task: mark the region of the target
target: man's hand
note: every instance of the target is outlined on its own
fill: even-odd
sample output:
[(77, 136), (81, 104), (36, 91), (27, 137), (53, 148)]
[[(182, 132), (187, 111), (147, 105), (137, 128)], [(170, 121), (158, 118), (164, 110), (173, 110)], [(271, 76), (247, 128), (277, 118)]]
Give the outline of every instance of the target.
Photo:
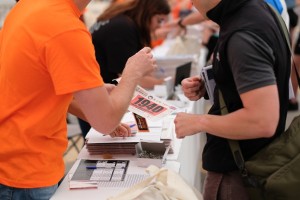
[(145, 47), (128, 59), (124, 70), (123, 71), (122, 75), (122, 79), (127, 78), (133, 80), (138, 81), (146, 75), (150, 74), (153, 70), (157, 68), (156, 60), (154, 59), (152, 54), (151, 52), (151, 48), (147, 47)]
[(181, 139), (187, 136), (193, 135), (199, 132), (200, 125), (199, 122), (199, 115), (184, 113), (178, 113), (174, 121), (175, 125), (175, 130), (177, 138)]
[(131, 130), (129, 126), (129, 125), (122, 123), (109, 135), (112, 137), (127, 137), (131, 136)]
[(204, 96), (205, 92), (206, 92), (204, 82), (199, 76), (193, 76), (195, 77), (190, 77), (185, 79), (181, 82), (182, 88), (182, 90), (184, 94), (188, 99), (192, 101), (196, 101), (200, 99), (200, 98)]

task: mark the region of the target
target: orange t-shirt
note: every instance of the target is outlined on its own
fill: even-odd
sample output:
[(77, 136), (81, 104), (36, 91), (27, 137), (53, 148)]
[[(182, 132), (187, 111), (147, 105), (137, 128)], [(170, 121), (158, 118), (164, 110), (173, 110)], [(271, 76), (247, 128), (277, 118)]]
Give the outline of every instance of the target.
[(32, 188), (50, 186), (56, 184), (64, 175), (64, 169), (63, 155), (67, 146), (66, 114), (68, 106), (73, 97), (73, 92), (80, 90), (97, 87), (104, 84), (100, 74), (99, 66), (95, 58), (94, 48), (91, 41), (91, 37), (84, 24), (79, 20), (80, 12), (72, 0), (45, 0), (41, 1), (23, 0), (16, 4), (7, 17), (0, 34), (0, 89), (1, 93), (0, 108), (0, 183), (9, 186), (24, 188)]

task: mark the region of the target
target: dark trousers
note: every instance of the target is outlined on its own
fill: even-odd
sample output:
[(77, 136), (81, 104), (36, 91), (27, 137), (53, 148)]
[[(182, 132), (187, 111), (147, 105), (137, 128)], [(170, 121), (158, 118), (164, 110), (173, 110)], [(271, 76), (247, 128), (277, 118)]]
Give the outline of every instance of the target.
[(243, 183), (240, 173), (238, 171), (234, 171), (232, 172), (224, 173), (208, 172), (204, 183), (204, 191), (203, 196), (204, 200), (248, 200), (250, 199), (244, 186)]

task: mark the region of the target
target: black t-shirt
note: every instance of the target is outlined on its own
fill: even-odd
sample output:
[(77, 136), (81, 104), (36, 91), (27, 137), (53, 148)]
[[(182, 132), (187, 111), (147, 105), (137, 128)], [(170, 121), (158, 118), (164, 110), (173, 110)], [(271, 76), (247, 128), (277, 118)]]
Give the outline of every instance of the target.
[(95, 49), (96, 58), (100, 66), (101, 75), (106, 83), (110, 83), (112, 79), (118, 78), (122, 72), (125, 66), (127, 59), (133, 55), (140, 50), (143, 46), (140, 41), (140, 37), (138, 29), (134, 22), (128, 17), (124, 15), (119, 15), (109, 20), (97, 22), (91, 27), (90, 31), (92, 35), (92, 39)]
[[(227, 50), (227, 57), (234, 79), (239, 94), (240, 94), (262, 87), (269, 85), (276, 85), (276, 80), (273, 67), (274, 65), (275, 59), (273, 51), (269, 45), (258, 36), (250, 32), (237, 32), (233, 34), (228, 42)], [(227, 139), (212, 136), (208, 134), (207, 137), (207, 141), (203, 153), (203, 168), (210, 171), (215, 171), (219, 172), (230, 171), (237, 169), (234, 162), (227, 162), (233, 159), (229, 148)], [(248, 144), (244, 144), (244, 152), (243, 150), (244, 157), (248, 158), (256, 152), (258, 148), (262, 148), (258, 144), (250, 146)]]
[[(280, 114), (278, 124), (273, 137), (269, 138), (262, 138), (239, 140), (240, 147), (245, 160), (247, 160), (283, 133), (285, 126), (289, 93), (288, 89), (290, 77), (291, 55), (286, 42), (284, 35), (280, 29), (279, 23), (275, 14), (265, 2), (260, 0), (222, 0), (214, 8), (207, 12), (207, 16), (212, 20), (220, 25), (220, 32), (218, 41), (214, 52), (213, 61), (213, 72), (216, 83), (216, 89), (214, 95), (214, 103), (208, 114), (221, 115), (218, 91), (222, 92), (226, 106), (229, 112), (234, 112), (243, 108), (243, 103), (239, 94), (270, 85), (276, 84), (278, 92), (280, 106), (278, 111)], [(227, 139), (207, 133), (207, 141), (203, 153), (203, 166), (206, 170), (220, 172), (224, 172), (237, 170)], [(259, 127), (252, 126), (254, 130)], [(256, 99), (257, 102), (263, 99)], [(234, 124), (231, 125), (234, 129)]]
[(276, 85), (276, 80), (273, 67), (275, 62), (275, 59), (272, 48), (263, 40), (258, 36), (253, 33), (249, 32), (237, 32), (232, 36), (228, 42), (228, 46), (227, 50), (228, 54), (228, 59), (237, 89), (240, 94), (247, 92), (251, 90), (269, 85)]

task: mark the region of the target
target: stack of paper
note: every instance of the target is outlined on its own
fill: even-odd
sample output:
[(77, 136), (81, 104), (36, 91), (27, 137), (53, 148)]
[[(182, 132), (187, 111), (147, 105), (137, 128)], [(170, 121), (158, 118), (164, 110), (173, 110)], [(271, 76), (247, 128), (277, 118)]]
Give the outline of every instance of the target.
[(91, 129), (88, 134), (88, 136), (86, 144), (87, 149), (90, 155), (107, 154), (107, 153), (112, 154), (135, 154), (136, 152), (135, 146), (140, 140), (136, 137), (128, 137), (124, 138), (122, 137), (118, 137), (112, 138), (112, 137), (108, 135), (104, 135), (98, 132), (93, 129)]
[[(170, 146), (173, 139), (174, 123), (173, 121), (175, 116), (174, 115), (170, 115), (158, 121), (147, 120), (148, 128), (149, 126), (149, 131), (139, 131), (132, 137), (116, 137), (112, 138), (111, 136), (103, 134), (99, 132), (92, 128), (91, 128), (86, 137), (87, 142), (86, 143), (86, 149), (90, 155), (109, 154), (136, 154), (136, 150), (135, 145), (142, 141), (151, 141), (155, 142), (164, 141), (166, 148)], [(129, 124), (135, 123), (133, 115), (130, 111), (123, 116), (122, 122)], [(169, 153), (173, 153), (173, 149), (171, 147)]]
[(90, 144), (92, 143), (87, 143), (87, 148), (90, 155), (109, 154), (132, 154), (132, 155), (136, 154), (135, 144), (136, 146), (137, 142), (134, 143), (132, 142), (128, 143), (98, 143)]

